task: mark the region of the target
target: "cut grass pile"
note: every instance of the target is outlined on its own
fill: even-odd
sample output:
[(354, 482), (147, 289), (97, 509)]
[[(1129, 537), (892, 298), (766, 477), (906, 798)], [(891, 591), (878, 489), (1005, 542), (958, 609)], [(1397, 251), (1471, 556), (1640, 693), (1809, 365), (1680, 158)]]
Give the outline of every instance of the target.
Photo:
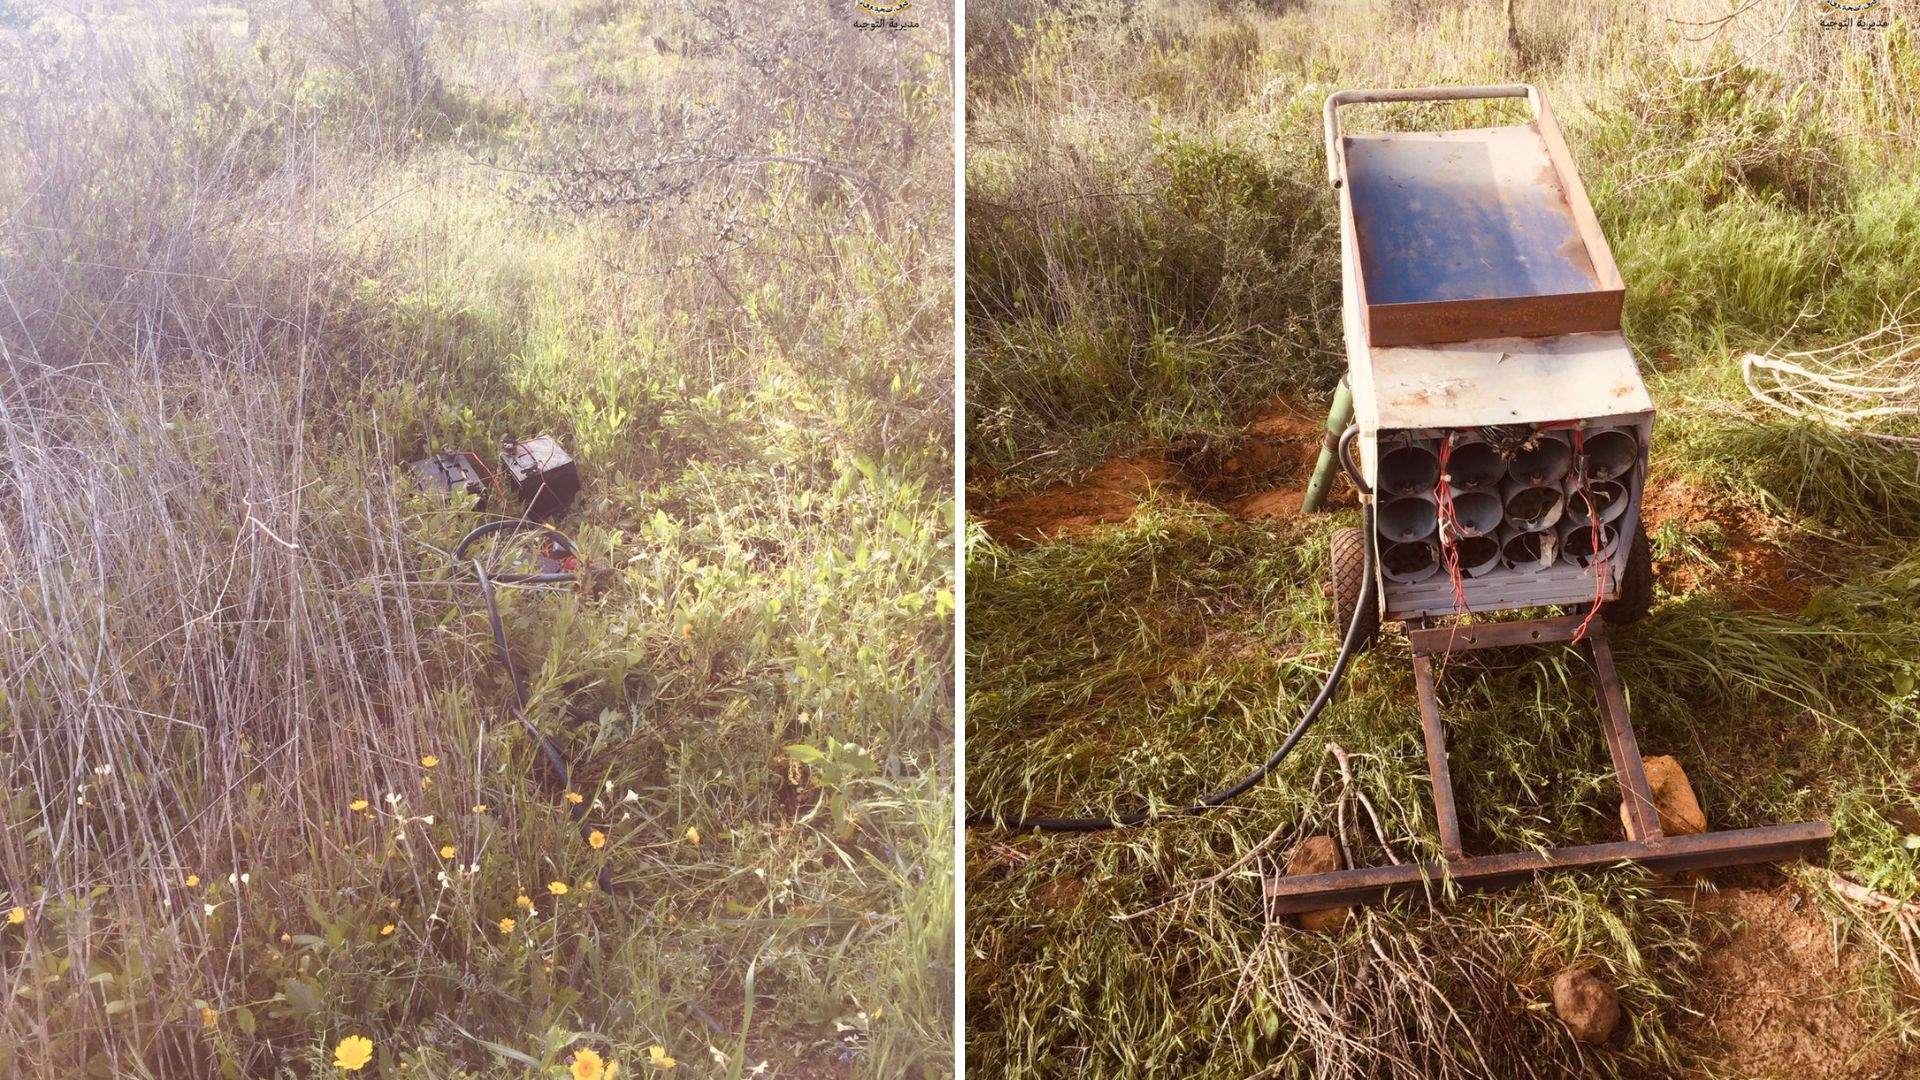
[[(32, 2), (0, 9), (0, 595), (0, 908), (23, 916), (0, 924), (0, 1074), (132, 1077), (322, 1075), (347, 1036), (371, 1040), (370, 1075), (505, 1076), (554, 1073), (588, 1049), (637, 1076), (672, 1060), (680, 1075), (939, 1075), (952, 1057), (951, 366), (950, 70), (937, 11), (914, 34), (864, 35), (843, 12), (745, 3), (683, 9), (631, 3), (314, 5), (270, 12), (129, 5), (78, 17)], [(477, 585), (449, 552), (486, 515), (419, 496), (403, 480), (406, 460), (545, 431), (576, 454), (587, 490), (560, 526), (580, 544), (592, 585), (500, 590), (505, 631), (532, 696), (525, 715), (571, 759), (565, 788), (540, 782), (538, 740), (514, 717)]]
[[(1522, 57), (1510, 54), (1500, 4), (969, 5), (969, 467), (980, 503), (1069, 480), (1112, 453), (1174, 456), (1189, 442), (1238, 432), (1283, 396), (1322, 404), (1340, 369), (1336, 229), (1320, 160), (1319, 103), (1335, 87), (1532, 81), (1555, 103), (1628, 283), (1628, 328), (1660, 410), (1653, 475), (1725, 511), (1656, 521), (1656, 564), (1670, 570), (1651, 618), (1614, 638), (1643, 751), (1682, 759), (1716, 828), (1824, 817), (1838, 830), (1826, 866), (1896, 897), (1920, 896), (1920, 866), (1906, 836), (1920, 799), (1920, 725), (1912, 538), (1920, 516), (1914, 457), (1753, 408), (1738, 375), (1741, 352), (1841, 341), (1874, 329), (1920, 280), (1913, 256), (1914, 30), (1828, 34), (1779, 5), (1762, 5), (1697, 42), (1642, 6), (1595, 2), (1519, 5)], [(968, 1064), (987, 1073), (1114, 1076), (1667, 1074), (1710, 1070), (1726, 1049), (1690, 1010), (1715, 922), (1678, 892), (1628, 872), (1552, 879), (1496, 896), (1370, 908), (1329, 936), (1264, 921), (1257, 886), (1300, 836), (1332, 833), (1364, 864), (1437, 856), (1405, 641), (1391, 638), (1353, 667), (1340, 699), (1277, 776), (1220, 813), (1090, 837), (1017, 837), (972, 830), (968, 858)], [(996, 544), (978, 524), (968, 534), (968, 809), (1080, 814), (1180, 805), (1249, 771), (1276, 745), (1319, 685), (1338, 645), (1322, 585), (1328, 535), (1352, 515), (1259, 522), (1172, 500), (1149, 501), (1128, 521), (1036, 546)], [(1618, 803), (1584, 665), (1567, 649), (1452, 663), (1440, 683), (1468, 847), (1488, 851), (1616, 838)], [(1912, 989), (1870, 941), (1886, 927), (1812, 889), (1866, 961), (1835, 993), (1859, 1023), (1833, 1067), (1897, 1075), (1920, 1030)], [(1625, 1030), (1605, 1049), (1575, 1043), (1553, 1016), (1546, 984), (1570, 964), (1590, 966), (1623, 992)], [(1353, 124), (1447, 126), (1506, 117), (1490, 106), (1350, 110)], [(1734, 566), (1795, 572), (1804, 603), (1761, 605)]]

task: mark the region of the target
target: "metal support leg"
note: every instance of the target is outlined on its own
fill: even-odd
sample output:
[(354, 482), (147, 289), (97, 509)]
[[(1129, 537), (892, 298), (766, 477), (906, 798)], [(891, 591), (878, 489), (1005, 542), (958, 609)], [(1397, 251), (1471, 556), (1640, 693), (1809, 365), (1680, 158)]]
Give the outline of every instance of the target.
[(1352, 396), (1344, 376), (1337, 386), (1326, 424), (1323, 445), (1303, 497), (1302, 512), (1310, 513), (1321, 510), (1338, 467), (1338, 439), (1352, 421), (1353, 413)]
[(1604, 629), (1596, 620), (1586, 640), (1592, 661), (1603, 727), (1614, 768), (1622, 789), (1626, 812), (1626, 829), (1629, 840), (1638, 841), (1662, 837), (1658, 816), (1619, 680)]
[(1603, 729), (1624, 797), (1628, 840), (1609, 843), (1468, 857), (1464, 856), (1430, 653), (1573, 641), (1584, 619), (1577, 616), (1461, 627), (1409, 626), (1415, 678), (1443, 859), (1434, 863), (1355, 868), (1323, 874), (1269, 878), (1265, 888), (1270, 912), (1284, 914), (1375, 901), (1395, 891), (1430, 889), (1432, 884), (1446, 879), (1466, 890), (1509, 887), (1546, 871), (1608, 867), (1630, 862), (1658, 871), (1676, 871), (1792, 859), (1817, 853), (1833, 835), (1828, 823), (1816, 821), (1670, 837), (1663, 836), (1605, 631), (1594, 623), (1584, 639), (1592, 662)]
[(1446, 748), (1444, 723), (1439, 711), (1431, 662), (1426, 654), (1416, 654), (1413, 659), (1417, 695), (1433, 792), (1433, 799), (1442, 854), (1449, 860), (1461, 859), (1464, 853), (1457, 814), (1457, 806), (1451, 784), (1449, 762)]

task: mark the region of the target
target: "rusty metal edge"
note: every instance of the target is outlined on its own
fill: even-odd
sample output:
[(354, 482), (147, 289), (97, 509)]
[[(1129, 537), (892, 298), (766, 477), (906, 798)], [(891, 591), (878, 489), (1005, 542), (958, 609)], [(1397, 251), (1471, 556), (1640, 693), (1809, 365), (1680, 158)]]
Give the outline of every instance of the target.
[(1787, 860), (1818, 851), (1833, 835), (1832, 827), (1822, 820), (1680, 836), (1480, 856), (1444, 862), (1361, 868), (1312, 875), (1268, 878), (1264, 886), (1270, 913), (1278, 915), (1377, 901), (1394, 892), (1451, 885), (1466, 891), (1494, 889), (1520, 884), (1541, 872), (1631, 864), (1657, 871), (1679, 871)]
[(1414, 346), (1502, 337), (1550, 336), (1570, 333), (1619, 331), (1625, 290), (1617, 287), (1569, 293), (1400, 303), (1371, 303), (1362, 298), (1368, 342), (1374, 347)]
[(1523, 620), (1425, 628), (1409, 628), (1407, 633), (1414, 655), (1441, 654), (1491, 648), (1562, 643), (1570, 641), (1583, 620), (1583, 616), (1573, 615)]

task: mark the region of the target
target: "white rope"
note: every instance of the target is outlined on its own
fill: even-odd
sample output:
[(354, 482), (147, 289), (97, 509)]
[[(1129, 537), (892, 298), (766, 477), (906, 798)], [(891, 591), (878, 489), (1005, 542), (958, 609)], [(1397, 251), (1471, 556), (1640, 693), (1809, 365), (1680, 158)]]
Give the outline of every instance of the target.
[(1761, 404), (1795, 417), (1814, 420), (1850, 434), (1901, 445), (1920, 446), (1920, 436), (1886, 428), (1913, 428), (1899, 420), (1920, 418), (1920, 336), (1912, 325), (1896, 315), (1878, 330), (1839, 345), (1772, 356), (1750, 353), (1741, 359), (1742, 378), (1751, 395)]

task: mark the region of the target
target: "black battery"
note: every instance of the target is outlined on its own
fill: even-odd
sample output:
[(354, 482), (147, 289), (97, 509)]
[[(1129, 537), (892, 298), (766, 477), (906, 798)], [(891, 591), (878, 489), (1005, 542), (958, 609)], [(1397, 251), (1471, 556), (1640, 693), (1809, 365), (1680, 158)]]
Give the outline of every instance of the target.
[(556, 517), (568, 511), (581, 486), (576, 463), (552, 438), (545, 435), (506, 443), (502, 459), (503, 470), (517, 492), (527, 505), (527, 516), (538, 521)]
[(463, 490), (476, 496), (479, 500), (476, 508), (483, 508), (486, 500), (487, 486), (478, 458), (470, 453), (462, 451), (442, 453), (410, 464), (409, 470), (422, 490), (443, 498), (450, 498), (454, 492)]

